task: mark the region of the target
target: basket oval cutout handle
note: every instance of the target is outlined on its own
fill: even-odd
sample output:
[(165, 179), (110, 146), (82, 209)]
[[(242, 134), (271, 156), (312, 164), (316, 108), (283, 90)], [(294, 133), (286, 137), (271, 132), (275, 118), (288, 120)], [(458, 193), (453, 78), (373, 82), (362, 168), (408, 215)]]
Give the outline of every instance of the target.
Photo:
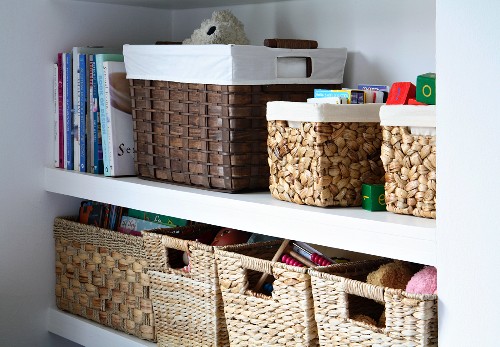
[(310, 78), (312, 74), (312, 62), (311, 57), (288, 56), (286, 57), (277, 57), (276, 64), (276, 78)]

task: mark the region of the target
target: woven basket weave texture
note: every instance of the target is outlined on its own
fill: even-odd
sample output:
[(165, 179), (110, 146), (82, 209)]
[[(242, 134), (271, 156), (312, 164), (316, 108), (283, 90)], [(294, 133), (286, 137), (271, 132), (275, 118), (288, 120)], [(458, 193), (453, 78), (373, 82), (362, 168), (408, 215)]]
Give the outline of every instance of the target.
[[(313, 309), (310, 278), (306, 269), (270, 261), (281, 244), (281, 241), (260, 244), (232, 246), (215, 249), (219, 271), (220, 284), (224, 305), (224, 309), (231, 345), (240, 347), (273, 346), (317, 346), (318, 341)], [(262, 273), (266, 273), (274, 278), (272, 296), (266, 296), (251, 290)]]
[[(165, 235), (148, 232), (143, 232), (149, 268), (148, 274), (151, 280), (151, 297), (154, 308), (158, 347), (221, 347), (230, 346), (224, 317), (222, 297), (220, 292), (213, 248), (195, 241), (189, 241)], [(170, 266), (171, 258), (174, 250), (188, 252), (190, 260), (190, 273)], [(210, 226), (205, 226), (207, 231), (217, 227)]]
[(383, 126), (383, 140), (381, 156), (385, 171), (385, 189), (386, 209), (394, 213), (411, 215), (428, 218), (436, 218), (436, 136), (412, 135), (408, 127)]
[[(396, 289), (372, 285), (365, 283), (366, 275), (380, 266), (385, 260), (376, 260), (334, 265), (327, 267), (310, 270), (314, 303), (320, 346), (324, 347), (347, 346), (378, 346), (383, 347), (404, 346), (435, 347), (438, 342), (437, 295), (412, 294)], [(378, 326), (352, 318), (359, 314), (368, 315), (377, 320), (374, 315), (376, 303), (383, 303), (377, 314), (385, 313), (385, 322)]]
[(268, 121), (268, 161), (271, 174), (269, 188), (274, 198), (286, 201), (323, 207), (332, 206), (361, 206), (362, 200), (361, 188), (363, 183), (371, 184), (378, 183), (383, 183), (384, 172), (380, 156), (380, 148), (382, 141), (381, 128), (378, 123), (351, 123), (303, 122), (297, 127), (289, 126), (288, 121)]
[(133, 111), (136, 173), (141, 178), (170, 182), (228, 192), (268, 189), (269, 169), (266, 162), (267, 155), (266, 144), (266, 103), (270, 101), (303, 101), (312, 96), (315, 88), (339, 89), (339, 84), (325, 85), (258, 85), (237, 86), (205, 84), (180, 83), (169, 81), (156, 81), (131, 79), (130, 84)]
[(150, 298), (149, 277), (146, 272), (147, 263), (142, 238), (74, 222), (75, 219), (58, 217), (54, 222), (54, 232), (56, 255), (56, 303), (58, 308), (146, 340), (155, 340), (155, 332), (152, 303)]

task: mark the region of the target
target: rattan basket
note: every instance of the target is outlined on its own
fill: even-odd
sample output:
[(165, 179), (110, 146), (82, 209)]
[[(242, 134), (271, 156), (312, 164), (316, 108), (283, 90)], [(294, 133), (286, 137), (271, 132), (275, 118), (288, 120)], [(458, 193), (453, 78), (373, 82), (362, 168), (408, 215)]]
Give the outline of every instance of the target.
[(152, 303), (150, 297), (150, 281), (146, 271), (147, 262), (142, 238), (75, 222), (73, 218), (67, 217), (57, 217), (54, 222), (54, 232), (56, 256), (56, 303), (58, 308), (94, 321), (101, 324), (136, 336), (142, 339), (155, 341), (155, 332)]
[(436, 218), (436, 136), (412, 135), (408, 127), (404, 126), (383, 126), (383, 133), (382, 158), (386, 172), (385, 179), (385, 191), (386, 209), (394, 213), (411, 215), (428, 218)]
[(136, 150), (136, 172), (140, 178), (157, 180), (230, 192), (267, 189), (269, 180), (269, 169), (267, 165), (266, 131), (266, 103), (273, 100), (305, 101), (308, 97), (312, 97), (314, 88), (339, 89), (339, 84), (325, 85), (227, 85), (180, 83), (169, 81), (137, 80), (130, 80)]
[[(159, 234), (154, 232), (143, 232), (149, 267), (151, 297), (155, 314), (158, 347), (220, 347), (229, 346), (228, 334), (225, 323), (222, 300), (219, 287), (213, 247), (194, 241), (184, 240), (174, 237)], [(182, 252), (188, 252), (190, 259), (190, 271), (186, 272), (171, 265), (177, 258), (182, 257)], [(220, 227), (205, 226), (207, 232), (218, 231)]]
[[(270, 261), (282, 243), (280, 240), (265, 243), (223, 247), (215, 249), (221, 290), (224, 303), (224, 309), (231, 345), (240, 347), (273, 346), (317, 346), (318, 341), (313, 309), (310, 278), (307, 269)], [(252, 289), (262, 274), (266, 273), (274, 278), (272, 296), (264, 295), (256, 292)]]
[[(340, 264), (310, 270), (315, 311), (320, 347), (349, 346), (377, 346), (381, 347), (398, 346), (417, 346), (424, 347), (437, 346), (438, 323), (437, 316), (437, 295), (411, 294), (401, 290), (372, 285), (365, 283), (367, 274), (389, 260), (375, 260)], [(385, 321), (376, 325), (360, 320), (359, 315), (367, 316), (377, 322), (382, 311), (385, 315)]]
[[(356, 105), (343, 105), (299, 103), (283, 103), (277, 102), (268, 104), (268, 163), (271, 174), (269, 188), (273, 197), (280, 200), (323, 207), (332, 206), (361, 206), (362, 200), (361, 188), (363, 183), (371, 184), (383, 183), (384, 172), (380, 156), (380, 148), (382, 141), (381, 127), (378, 122), (379, 105), (374, 104)], [(302, 120), (310, 118), (323, 119), (356, 119), (355, 115), (365, 118), (373, 118), (371, 122), (359, 121), (323, 122)]]

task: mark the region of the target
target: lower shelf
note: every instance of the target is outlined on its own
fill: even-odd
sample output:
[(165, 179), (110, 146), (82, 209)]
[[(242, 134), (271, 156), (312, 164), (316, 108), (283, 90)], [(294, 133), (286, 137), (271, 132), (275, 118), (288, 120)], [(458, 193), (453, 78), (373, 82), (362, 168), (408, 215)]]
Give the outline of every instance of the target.
[(54, 308), (50, 308), (48, 314), (48, 331), (55, 334), (86, 347), (108, 347), (112, 346), (129, 347), (155, 347), (156, 343), (145, 341), (131, 335), (126, 334), (98, 324), (89, 320), (77, 316)]
[(428, 265), (436, 265), (436, 221), (428, 219), (385, 212), (369, 212), (358, 207), (348, 208), (327, 208), (299, 205), (274, 199), (269, 192), (256, 192), (236, 194), (223, 193), (157, 182), (148, 181), (135, 177), (114, 178), (53, 168), (45, 168), (45, 191), (114, 204), (120, 206), (153, 212), (241, 230), (296, 240), (349, 251), (410, 261)]

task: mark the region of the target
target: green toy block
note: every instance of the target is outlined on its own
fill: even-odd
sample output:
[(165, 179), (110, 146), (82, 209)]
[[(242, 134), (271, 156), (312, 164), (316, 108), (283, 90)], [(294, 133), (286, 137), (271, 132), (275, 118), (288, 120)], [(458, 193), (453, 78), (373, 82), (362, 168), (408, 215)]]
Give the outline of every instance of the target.
[(436, 73), (427, 73), (417, 76), (416, 87), (416, 101), (424, 103), (430, 105), (436, 105)]
[(386, 211), (385, 197), (385, 193), (384, 184), (362, 184), (362, 208), (366, 210), (373, 211)]

